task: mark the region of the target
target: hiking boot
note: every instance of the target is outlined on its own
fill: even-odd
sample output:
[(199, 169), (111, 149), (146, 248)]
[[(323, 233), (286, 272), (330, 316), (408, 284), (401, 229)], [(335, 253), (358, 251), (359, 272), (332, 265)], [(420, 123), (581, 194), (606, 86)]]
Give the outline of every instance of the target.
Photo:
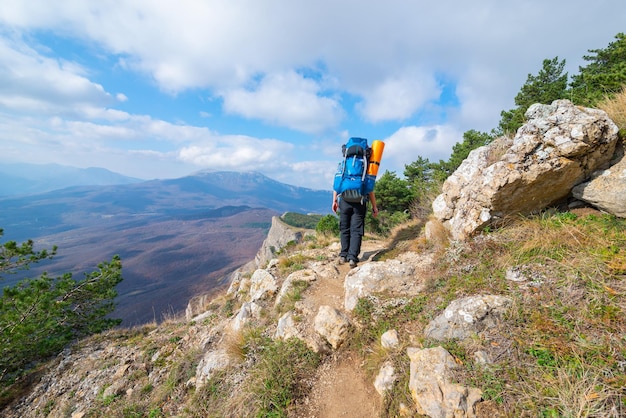
[(349, 266), (352, 268), (356, 267), (357, 266), (357, 262), (354, 260), (350, 260), (349, 262)]
[(346, 257), (342, 256), (340, 256), (339, 259), (339, 263), (342, 264), (346, 263), (347, 261)]

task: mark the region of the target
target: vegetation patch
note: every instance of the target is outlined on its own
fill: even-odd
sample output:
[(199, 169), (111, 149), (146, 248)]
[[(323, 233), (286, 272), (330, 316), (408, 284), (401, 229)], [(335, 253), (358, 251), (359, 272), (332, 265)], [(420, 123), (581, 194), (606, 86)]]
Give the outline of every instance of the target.
[(232, 416), (287, 417), (294, 404), (309, 392), (313, 376), (321, 360), (320, 356), (309, 349), (304, 342), (295, 338), (284, 340), (273, 340), (265, 336), (258, 330), (248, 330), (240, 342), (247, 371), (245, 380), (237, 380), (235, 370), (218, 372), (196, 394), (189, 412), (193, 415), (212, 417)]
[(302, 214), (294, 212), (287, 212), (281, 216), (281, 220), (287, 224), (294, 227), (300, 228), (311, 229), (315, 229), (317, 224), (323, 217), (323, 215), (317, 214)]
[[(514, 298), (514, 306), (498, 329), (483, 336), (481, 340), (461, 343), (461, 347), (451, 351), (466, 367), (460, 381), (477, 382), (488, 399), (494, 400), (515, 416), (527, 414), (534, 416), (595, 416), (611, 410), (624, 410), (626, 393), (623, 386), (626, 356), (626, 316), (624, 298), (626, 294), (626, 276), (614, 273), (611, 264), (625, 256), (626, 220), (606, 215), (580, 218), (569, 213), (554, 213), (532, 218), (522, 219), (516, 224), (491, 234), (481, 245), (467, 248), (462, 259), (474, 259), (477, 267), (471, 274), (475, 281), (472, 293), (491, 292), (502, 293)], [(531, 266), (525, 273), (536, 279), (533, 286), (506, 282), (501, 270), (517, 265)], [(446, 280), (438, 291), (456, 295), (472, 285), (470, 280)], [(495, 361), (481, 367), (468, 359), (469, 352), (478, 350), (476, 344)]]
[(279, 314), (293, 310), (297, 301), (303, 300), (302, 294), (310, 285), (309, 281), (303, 280), (294, 280), (291, 287), (287, 293), (283, 297), (280, 304), (276, 309)]

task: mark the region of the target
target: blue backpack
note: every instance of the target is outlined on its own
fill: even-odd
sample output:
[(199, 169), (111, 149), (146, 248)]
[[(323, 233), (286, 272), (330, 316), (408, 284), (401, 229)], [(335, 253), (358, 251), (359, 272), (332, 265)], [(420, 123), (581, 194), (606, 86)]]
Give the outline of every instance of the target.
[(354, 203), (364, 203), (368, 198), (369, 193), (374, 190), (376, 176), (368, 175), (367, 170), (371, 149), (368, 145), (367, 139), (352, 137), (342, 147), (343, 161), (339, 163), (337, 171), (334, 178), (333, 189), (344, 201)]

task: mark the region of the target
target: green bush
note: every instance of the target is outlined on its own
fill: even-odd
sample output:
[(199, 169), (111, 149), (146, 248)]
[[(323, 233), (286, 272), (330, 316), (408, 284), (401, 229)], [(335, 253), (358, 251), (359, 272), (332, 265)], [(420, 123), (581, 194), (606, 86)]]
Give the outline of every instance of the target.
[(339, 220), (337, 216), (332, 214), (329, 214), (322, 217), (316, 225), (315, 229), (318, 234), (323, 234), (335, 236), (338, 236), (340, 231), (339, 226)]

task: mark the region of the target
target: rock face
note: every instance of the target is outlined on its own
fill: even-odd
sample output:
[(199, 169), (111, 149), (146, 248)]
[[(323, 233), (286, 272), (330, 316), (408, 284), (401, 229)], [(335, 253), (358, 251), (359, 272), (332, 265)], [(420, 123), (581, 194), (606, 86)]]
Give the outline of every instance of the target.
[(622, 153), (621, 157), (608, 169), (599, 171), (594, 173), (590, 181), (577, 185), (572, 192), (574, 197), (587, 202), (600, 209), (626, 219), (626, 158)]
[(311, 233), (311, 231), (306, 231), (297, 229), (286, 224), (278, 217), (273, 217), (271, 227), (265, 240), (255, 258), (255, 263), (257, 267), (262, 266), (276, 256), (276, 252), (287, 245), (290, 242), (300, 242), (304, 237), (306, 233)]
[[(273, 217), (270, 229), (267, 236), (253, 260), (228, 275), (225, 281), (230, 284), (227, 294), (232, 295), (234, 292), (241, 291), (249, 292), (250, 281), (243, 278), (246, 274), (255, 272), (260, 267), (265, 266), (268, 262), (274, 258), (278, 250), (285, 247), (288, 243), (293, 242), (297, 243), (302, 241), (306, 234), (313, 234), (314, 231), (295, 228), (286, 224), (278, 217)], [(188, 320), (206, 311), (210, 301), (214, 298), (214, 294), (199, 294), (191, 299), (188, 303), (186, 310), (185, 315)]]
[(558, 100), (549, 105), (534, 104), (526, 111), (528, 122), (520, 128), (512, 141), (502, 137), (489, 145), (472, 151), (468, 157), (444, 183), (441, 193), (432, 204), (434, 216), (450, 231), (454, 239), (464, 239), (485, 226), (495, 224), (509, 216), (536, 212), (568, 196), (574, 187), (590, 178), (591, 174), (612, 160), (618, 140), (618, 128), (602, 110), (578, 107), (566, 100)]

